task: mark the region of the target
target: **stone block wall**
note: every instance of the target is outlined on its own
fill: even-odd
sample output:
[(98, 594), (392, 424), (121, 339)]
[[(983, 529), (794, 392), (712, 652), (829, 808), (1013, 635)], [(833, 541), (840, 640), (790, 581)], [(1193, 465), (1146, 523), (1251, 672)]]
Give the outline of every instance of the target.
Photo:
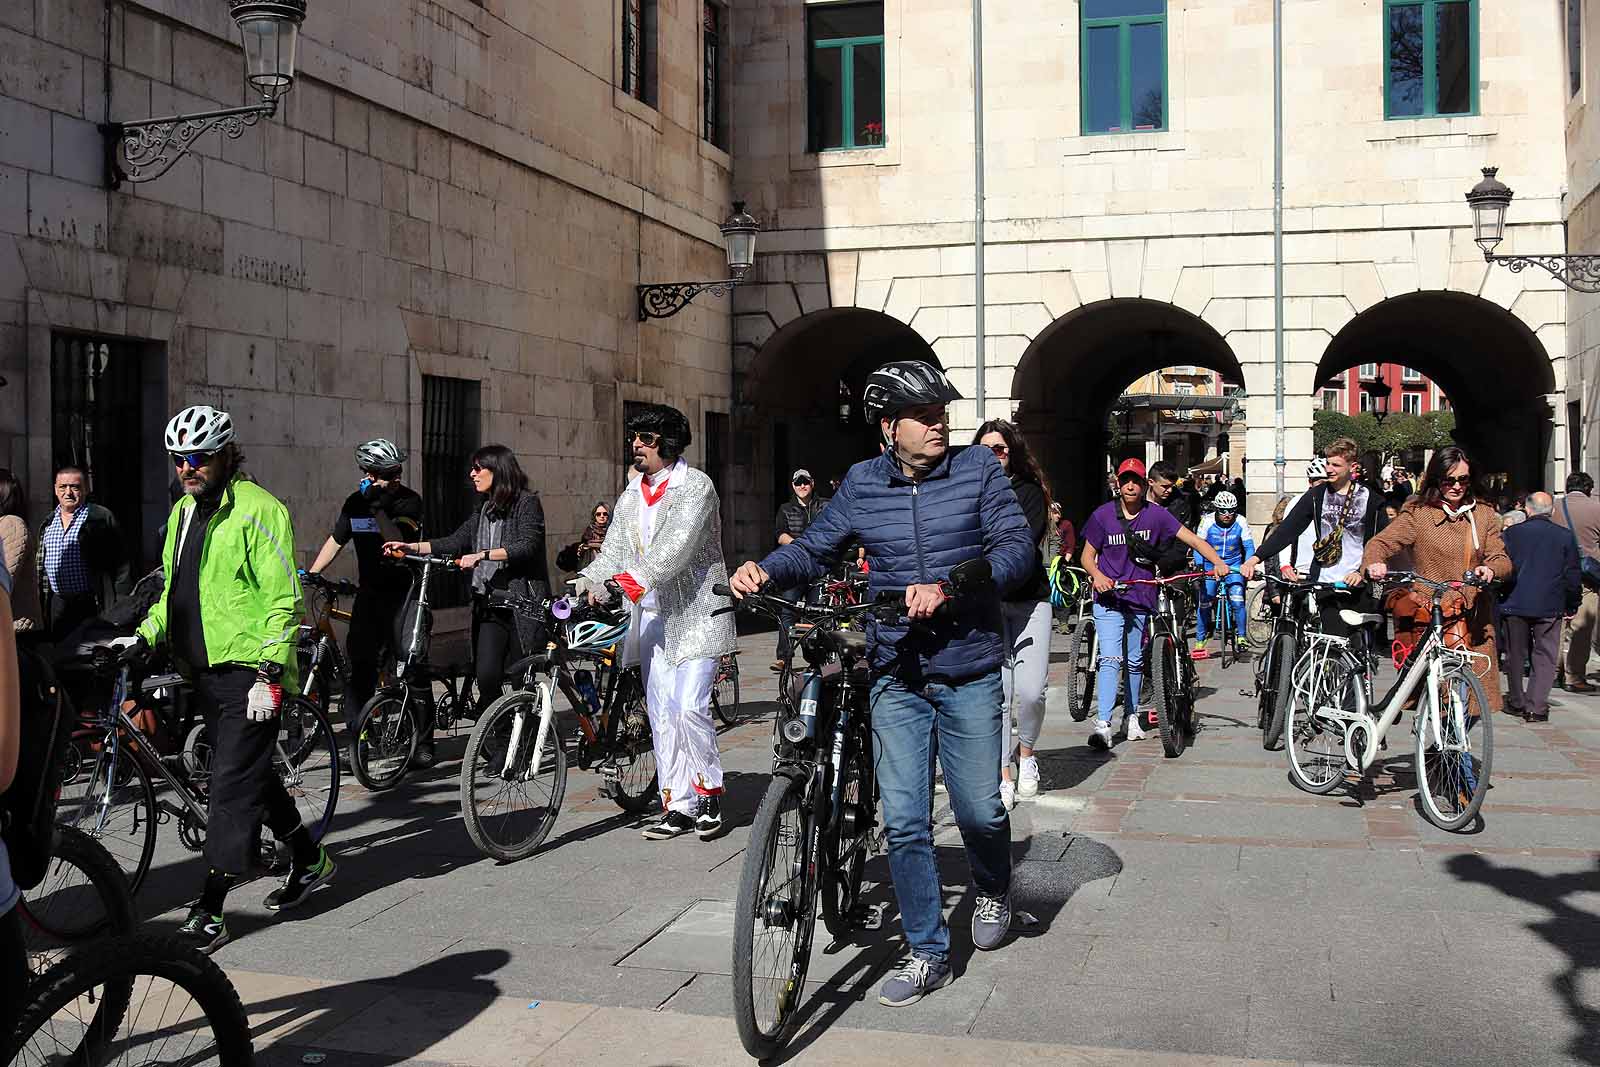
[(166, 405), (144, 415), (152, 461), (160, 463), (159, 428), (177, 407), (205, 401), (231, 410), (256, 477), (290, 504), (303, 554), (319, 543), (358, 476), (350, 450), (370, 436), (391, 436), (421, 455), (421, 375), (446, 375), (481, 382), (482, 436), (516, 448), (545, 502), (551, 555), (580, 531), (595, 499), (612, 499), (623, 485), (621, 414), (625, 400), (669, 401), (686, 410), (700, 435), (706, 413), (730, 410), (731, 371), (726, 298), (647, 325), (635, 322), (635, 284), (724, 274), (719, 223), (730, 203), (728, 156), (700, 139), (700, 25), (696, 4), (663, 5), (659, 27), (660, 106), (651, 109), (617, 91), (619, 0), (574, 5), (553, 0), (312, 0), (300, 43), (300, 76), (277, 113), (231, 141), (212, 131), (160, 180), (108, 190), (97, 122), (238, 105), (246, 100), (236, 30), (217, 0), (17, 0), (0, 10), (0, 376), (0, 462), (21, 469), (39, 506), (48, 491), (51, 446), (50, 341), (53, 332), (77, 331), (140, 339), (165, 353)]

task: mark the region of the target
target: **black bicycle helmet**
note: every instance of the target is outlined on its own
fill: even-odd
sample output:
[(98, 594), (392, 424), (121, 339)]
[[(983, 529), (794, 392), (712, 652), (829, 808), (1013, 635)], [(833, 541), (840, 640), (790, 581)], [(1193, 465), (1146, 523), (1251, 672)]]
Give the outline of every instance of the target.
[(634, 414), (627, 424), (626, 430), (630, 435), (636, 431), (654, 432), (660, 435), (659, 449), (663, 460), (675, 461), (692, 442), (692, 434), (689, 421), (680, 410), (666, 405), (651, 404)]
[(869, 425), (877, 426), (882, 417), (892, 418), (906, 408), (922, 405), (947, 403), (962, 397), (939, 368), (921, 360), (906, 360), (887, 363), (868, 374), (863, 394), (863, 412)]

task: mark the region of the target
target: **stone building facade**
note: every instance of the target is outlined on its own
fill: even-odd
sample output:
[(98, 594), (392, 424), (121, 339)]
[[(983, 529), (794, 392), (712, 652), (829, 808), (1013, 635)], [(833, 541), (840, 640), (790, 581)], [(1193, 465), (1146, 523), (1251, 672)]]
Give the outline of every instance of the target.
[[(1269, 512), (1275, 489), (1272, 12), (1269, 0), (1019, 0), (986, 8), (984, 61), (986, 179), (984, 364), (987, 407), (953, 406), (958, 442), (984, 417), (1016, 417), (1073, 510), (1087, 510), (1103, 481), (1104, 411), (1130, 381), (1161, 366), (1196, 364), (1245, 383), (1251, 516)], [(1402, 0), (1300, 0), (1284, 4), (1286, 392), (1287, 489), (1300, 488), (1320, 386), (1348, 368), (1373, 360), (1417, 367), (1452, 398), (1467, 446), (1518, 485), (1548, 484), (1566, 473), (1567, 296), (1549, 277), (1488, 266), (1473, 241), (1464, 194), (1490, 164), (1518, 191), (1504, 251), (1560, 247), (1567, 172), (1558, 123), (1564, 93), (1554, 64), (1562, 32), (1555, 4), (1439, 3), (1456, 39)], [(778, 483), (787, 466), (836, 469), (874, 444), (861, 430), (850, 455), (807, 429), (844, 424), (842, 393), (886, 353), (932, 352), (969, 398), (976, 393), (972, 20), (970, 0), (881, 0), (882, 122), (841, 148), (817, 143), (817, 86), (839, 83), (832, 49), (853, 41), (856, 78), (868, 81), (859, 30), (830, 30), (839, 1), (749, 2), (735, 5), (735, 187), (767, 225), (758, 277), (735, 296), (736, 385), (757, 461), (772, 457), (755, 488)], [(1120, 53), (1125, 85), (1130, 54), (1160, 60), (1154, 112), (1115, 117), (1116, 75), (1084, 53), (1084, 43), (1120, 14), (1160, 26)], [(1450, 57), (1461, 65), (1448, 87), (1433, 80)]]
[(357, 477), (351, 449), (370, 436), (392, 436), (412, 451), (407, 480), (460, 510), (470, 448), (499, 440), (519, 452), (546, 507), (551, 555), (582, 528), (595, 499), (613, 499), (623, 480), (622, 414), (628, 401), (671, 401), (695, 423), (694, 462), (721, 453), (732, 393), (728, 301), (705, 301), (668, 320), (636, 323), (637, 282), (724, 276), (719, 222), (730, 209), (730, 157), (706, 139), (704, 39), (695, 3), (662, 4), (652, 21), (642, 99), (623, 91), (622, 0), (309, 0), (296, 83), (277, 113), (232, 141), (210, 132), (160, 180), (108, 189), (99, 123), (246, 103), (239, 38), (222, 0), (14, 0), (0, 5), (0, 377), (0, 462), (23, 472), (37, 510), (46, 505), (53, 462), (87, 460), (97, 494), (134, 518), (148, 559), (167, 507), (168, 468), (160, 433), (170, 411), (202, 401), (230, 410), (255, 477), (290, 504), (302, 555), (320, 542)]
[[(1590, 89), (1600, 91), (1600, 43), (1595, 43), (1591, 29), (1600, 17), (1600, 0), (1561, 0), (1562, 30), (1562, 91), (1568, 165), (1565, 203), (1566, 243), (1534, 250), (1600, 254), (1600, 98), (1589, 100)], [(1575, 466), (1593, 476), (1600, 474), (1600, 433), (1596, 429), (1596, 417), (1600, 410), (1600, 294), (1575, 292), (1568, 295), (1568, 388), (1565, 398), (1566, 444)], [(1512, 186), (1518, 197), (1510, 209), (1512, 219), (1521, 216), (1521, 190)]]

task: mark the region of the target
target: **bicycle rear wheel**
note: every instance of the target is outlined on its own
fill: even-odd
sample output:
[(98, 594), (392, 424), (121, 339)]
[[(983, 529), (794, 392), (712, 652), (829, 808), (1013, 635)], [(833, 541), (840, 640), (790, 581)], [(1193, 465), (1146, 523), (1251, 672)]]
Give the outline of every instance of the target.
[(1319, 655), (1313, 650), (1301, 655), (1292, 671), (1292, 693), (1285, 713), (1284, 736), (1291, 780), (1304, 791), (1320, 795), (1331, 793), (1344, 782), (1347, 765), (1345, 735), (1341, 723), (1318, 715), (1317, 709), (1326, 706), (1345, 707), (1351, 684), (1360, 684), (1354, 675), (1340, 667), (1337, 657)]
[(99, 842), (115, 860), (126, 876), (131, 892), (137, 893), (151, 865), (155, 844), (157, 814), (154, 787), (144, 766), (128, 751), (118, 751), (114, 771), (108, 755), (103, 749), (72, 784), (63, 787), (57, 811), (57, 824), (82, 831)]
[(1267, 648), (1272, 639), (1274, 624), (1271, 607), (1271, 602), (1267, 594), (1268, 587), (1264, 584), (1258, 586), (1249, 593), (1246, 605), (1246, 637), (1251, 647), (1259, 650)]
[(314, 841), (320, 842), (328, 831), (336, 810), (340, 781), (340, 767), (337, 741), (323, 708), (300, 696), (286, 700), (280, 713), (280, 728), (273, 760), (274, 767), (301, 814), (302, 822)]
[(1092, 616), (1086, 616), (1080, 626), (1074, 631), (1069, 647), (1066, 684), (1069, 713), (1074, 721), (1083, 722), (1094, 709), (1098, 644), (1095, 624)]
[(619, 691), (612, 714), (618, 716), (609, 761), (615, 768), (615, 777), (609, 781), (609, 795), (622, 810), (636, 814), (659, 811), (660, 803), (658, 772), (649, 717), (638, 674), (631, 671), (619, 681)]
[(713, 710), (716, 716), (724, 725), (731, 726), (736, 724), (741, 714), (739, 670), (737, 656), (732, 654), (723, 657), (719, 663), (717, 679), (713, 687), (711, 697)]
[[(247, 1067), (254, 1062), (249, 1025), (237, 993), (217, 964), (174, 937), (136, 934), (98, 944), (68, 957), (35, 984), (14, 1035), (6, 1035), (1, 1061), (21, 1067), (56, 1063), (115, 1064), (216, 1064), (222, 1067)], [(122, 999), (122, 1011), (108, 1011), (115, 998)], [(117, 989), (129, 989), (126, 999), (118, 997)]]
[(1269, 751), (1279, 746), (1282, 740), (1287, 710), (1293, 694), (1293, 667), (1296, 649), (1294, 637), (1287, 633), (1279, 636), (1264, 653), (1269, 657), (1267, 673), (1258, 698), (1261, 702), (1263, 735), (1262, 746)]
[(1164, 753), (1169, 758), (1176, 758), (1182, 755), (1187, 743), (1187, 715), (1184, 705), (1186, 698), (1177, 647), (1173, 639), (1165, 634), (1158, 634), (1150, 642), (1148, 654), (1151, 671), (1151, 683), (1154, 687), (1154, 702)]
[(58, 827), (54, 853), (43, 882), (23, 894), (18, 906), (32, 974), (40, 976), (74, 947), (101, 938), (131, 934), (137, 923), (133, 894), (123, 871), (104, 846), (85, 833), (69, 827)]
[(1417, 713), (1422, 719), (1417, 738), (1416, 774), (1423, 811), (1428, 820), (1441, 829), (1454, 832), (1473, 824), (1489, 786), (1492, 764), (1493, 722), (1482, 686), (1469, 669), (1447, 670), (1441, 680), (1436, 714), (1421, 701)]
[(813, 895), (806, 873), (811, 835), (817, 831), (806, 801), (807, 781), (780, 774), (773, 776), (753, 822), (745, 854), (736, 906), (732, 964), (735, 1021), (743, 1046), (750, 1056), (765, 1060), (781, 1047), (797, 1017), (803, 994), (814, 926)]
[[(536, 851), (553, 828), (564, 798), (567, 771), (566, 756), (553, 715), (542, 744), (537, 744), (541, 713), (549, 691), (543, 681), (537, 690), (516, 690), (491, 703), (475, 725), (464, 754), (460, 782), (460, 798), (464, 823), (474, 844), (487, 855), (506, 863), (521, 859)], [(506, 762), (514, 733), (518, 748), (510, 765)]]
[(358, 781), (370, 791), (384, 791), (397, 785), (406, 775), (420, 738), (416, 718), (423, 710), (414, 706), (410, 687), (398, 685), (380, 691), (369, 700), (358, 716), (353, 731), (351, 767)]

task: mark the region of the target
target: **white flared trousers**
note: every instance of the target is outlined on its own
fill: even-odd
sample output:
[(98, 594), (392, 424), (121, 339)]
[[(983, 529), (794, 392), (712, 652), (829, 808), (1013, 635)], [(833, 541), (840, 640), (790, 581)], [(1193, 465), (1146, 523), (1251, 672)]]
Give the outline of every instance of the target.
[(710, 700), (717, 664), (715, 658), (699, 658), (672, 665), (666, 653), (665, 620), (655, 612), (641, 609), (638, 649), (664, 809), (694, 814), (697, 793), (721, 793), (723, 776)]

